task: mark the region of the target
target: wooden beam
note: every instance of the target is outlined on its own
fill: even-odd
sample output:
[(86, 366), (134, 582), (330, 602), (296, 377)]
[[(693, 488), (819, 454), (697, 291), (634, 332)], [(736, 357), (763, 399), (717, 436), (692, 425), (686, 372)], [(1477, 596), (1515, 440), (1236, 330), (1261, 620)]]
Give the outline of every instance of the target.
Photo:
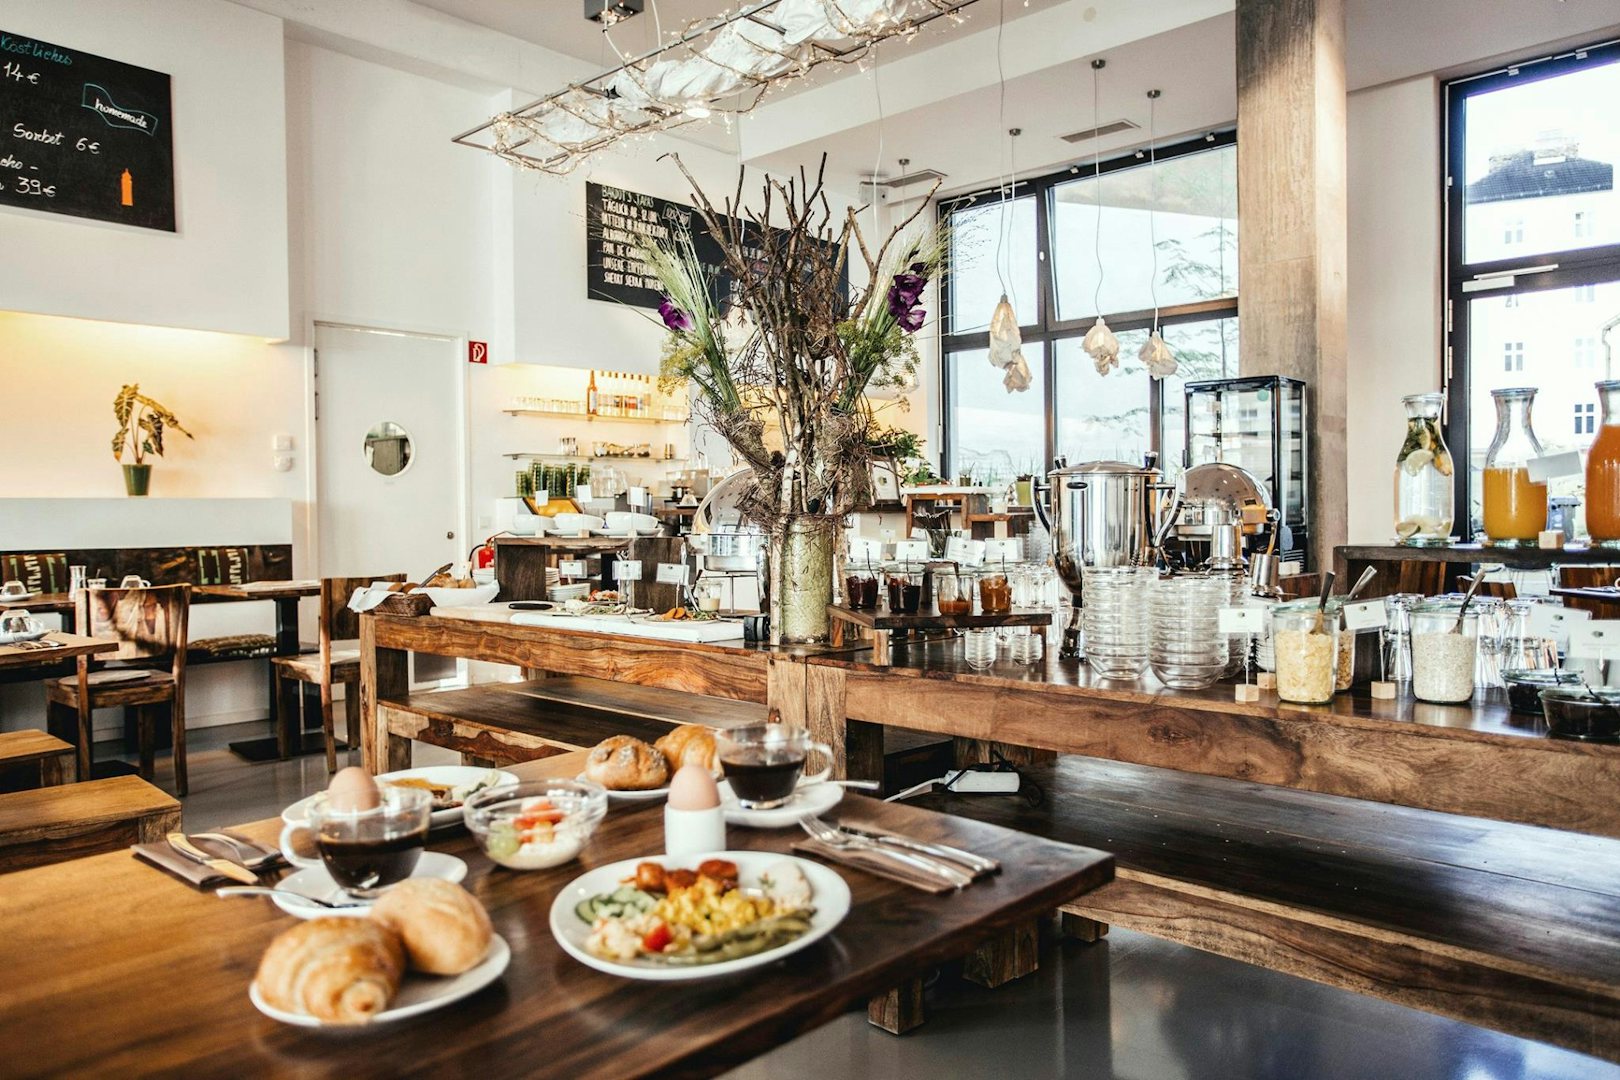
[(1242, 375), (1279, 374), (1307, 382), (1307, 424), (1311, 445), (1307, 466), (1312, 569), (1331, 568), (1333, 548), (1348, 538), (1348, 505), (1346, 455), (1347, 289), (1347, 167), (1343, 0), (1237, 0), (1238, 184), (1240, 230), (1239, 259)]

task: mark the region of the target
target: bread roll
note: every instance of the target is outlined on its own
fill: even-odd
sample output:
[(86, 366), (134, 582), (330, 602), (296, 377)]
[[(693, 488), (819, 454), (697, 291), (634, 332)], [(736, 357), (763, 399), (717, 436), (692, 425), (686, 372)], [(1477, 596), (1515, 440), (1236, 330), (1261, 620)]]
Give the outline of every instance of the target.
[(386, 1009), (396, 994), (405, 969), (405, 950), (398, 936), (380, 924), (364, 918), (326, 917), (307, 920), (275, 937), (263, 956), (254, 981), (266, 1003), (283, 1011), (306, 1014), (336, 1024), (364, 1024)]
[(458, 884), (435, 878), (410, 878), (389, 888), (372, 906), (369, 917), (400, 937), (412, 969), (434, 975), (458, 975), (477, 965), (486, 956), (493, 934), (490, 919), (481, 902)]
[(590, 751), (585, 770), (587, 778), (611, 790), (647, 790), (664, 786), (668, 781), (670, 769), (663, 753), (642, 741), (629, 736), (619, 735), (604, 740)]
[(666, 757), (671, 775), (686, 764), (695, 764), (717, 775), (719, 767), (715, 738), (709, 728), (694, 724), (685, 724), (677, 727), (654, 744)]

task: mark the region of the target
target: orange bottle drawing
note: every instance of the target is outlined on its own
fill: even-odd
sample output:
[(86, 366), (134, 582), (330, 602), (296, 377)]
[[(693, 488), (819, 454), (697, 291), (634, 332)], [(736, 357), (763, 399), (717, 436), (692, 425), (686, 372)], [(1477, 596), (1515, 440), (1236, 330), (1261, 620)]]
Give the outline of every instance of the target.
[(121, 182), (121, 205), (127, 207), (134, 206), (133, 191), (133, 183), (130, 171), (126, 169), (122, 171)]

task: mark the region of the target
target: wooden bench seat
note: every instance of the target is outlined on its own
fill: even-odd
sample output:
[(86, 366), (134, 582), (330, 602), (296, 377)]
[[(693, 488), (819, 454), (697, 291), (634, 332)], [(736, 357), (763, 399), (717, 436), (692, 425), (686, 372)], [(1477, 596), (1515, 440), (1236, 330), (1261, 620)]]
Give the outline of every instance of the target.
[(384, 750), (387, 770), (409, 767), (411, 739), (454, 750), (470, 758), (500, 764), (527, 761), (571, 750), (588, 749), (609, 736), (624, 733), (651, 743), (681, 722), (727, 727), (766, 719), (765, 706), (583, 677), (562, 677), (416, 694), (378, 703), (379, 723), (386, 726), (389, 743)]
[(133, 776), (123, 776), (0, 795), (0, 873), (121, 849), (137, 843), (152, 842), (181, 827), (181, 803), (153, 785)]
[(934, 795), (917, 800), (921, 805), (1116, 854), (1117, 879), (1067, 907), (1094, 934), (1115, 924), (1241, 960), (1612, 1060), (1620, 1060), (1620, 841), (1080, 757), (1023, 769), (1044, 791), (1045, 803), (1032, 809), (1021, 797)]
[(76, 775), (76, 752), (73, 745), (44, 731), (30, 729), (0, 734), (0, 773), (27, 770), (37, 774), (38, 786), (43, 787), (72, 782)]

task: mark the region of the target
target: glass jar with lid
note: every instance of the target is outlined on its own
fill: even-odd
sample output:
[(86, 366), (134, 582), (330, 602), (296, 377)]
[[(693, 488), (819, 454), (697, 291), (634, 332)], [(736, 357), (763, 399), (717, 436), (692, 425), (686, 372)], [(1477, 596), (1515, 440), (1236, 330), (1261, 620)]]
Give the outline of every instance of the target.
[(1386, 621), (1382, 678), (1386, 681), (1396, 683), (1409, 683), (1412, 676), (1411, 631), (1411, 612), (1414, 605), (1423, 601), (1422, 594), (1393, 594), (1385, 598)]
[(1460, 603), (1448, 600), (1437, 600), (1414, 605), (1411, 615), (1412, 690), (1419, 701), (1444, 704), (1464, 703), (1470, 700), (1474, 691), (1478, 628), (1478, 616), (1471, 610), (1463, 614), (1459, 628)]
[(1317, 600), (1303, 600), (1277, 606), (1272, 613), (1273, 624), (1272, 643), (1278, 695), (1281, 700), (1301, 704), (1324, 704), (1331, 701), (1337, 689), (1340, 627), (1339, 613), (1321, 611)]
[(1411, 546), (1443, 545), (1450, 542), (1453, 519), (1453, 461), (1441, 433), (1440, 418), (1445, 398), (1439, 392), (1403, 397), (1407, 427), (1394, 472), (1395, 529), (1399, 543)]
[(1545, 482), (1531, 482), (1528, 466), (1531, 460), (1541, 457), (1543, 452), (1532, 426), (1532, 406), (1537, 391), (1533, 388), (1506, 388), (1491, 391), (1497, 414), (1496, 431), (1487, 453), (1483, 475), (1483, 529), (1487, 543), (1496, 546), (1534, 546), (1548, 518), (1548, 490)]
[(975, 589), (975, 575), (958, 567), (937, 568), (931, 576), (935, 601), (939, 614), (949, 616), (967, 615), (972, 611)]

